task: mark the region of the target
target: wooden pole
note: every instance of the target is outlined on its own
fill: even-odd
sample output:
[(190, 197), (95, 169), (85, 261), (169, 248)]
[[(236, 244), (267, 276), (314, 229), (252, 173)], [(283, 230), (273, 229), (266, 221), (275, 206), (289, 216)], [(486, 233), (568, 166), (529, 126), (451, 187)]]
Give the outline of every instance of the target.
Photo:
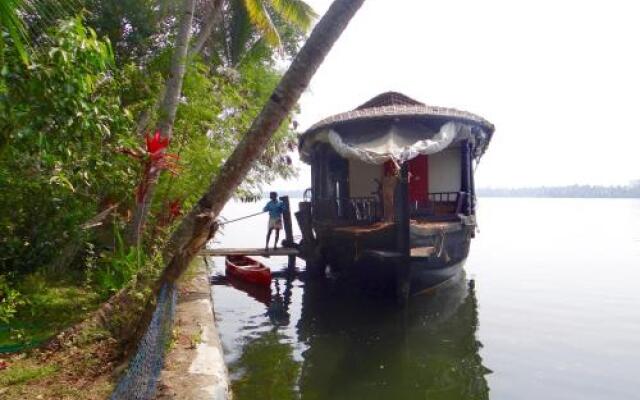
[[(289, 196), (283, 196), (279, 198), (283, 202), (285, 210), (284, 209), (283, 218), (285, 234), (285, 240), (283, 243), (283, 247), (289, 247), (293, 248), (295, 245), (292, 228), (292, 222), (290, 205)], [(288, 258), (288, 271), (293, 271), (296, 267), (296, 256), (291, 254)]]
[(284, 203), (283, 224), (284, 222), (285, 239), (283, 242), (283, 247), (293, 247), (294, 243), (292, 227), (292, 222), (290, 206), (289, 197), (287, 196), (283, 196), (279, 198)]
[(471, 191), (472, 181), (472, 168), (471, 145), (468, 140), (462, 143), (461, 151), (462, 165), (461, 190), (466, 198), (464, 200), (463, 207), (463, 211), (466, 216), (471, 215), (472, 211), (472, 195)]
[(475, 203), (476, 199), (475, 194), (475, 182), (473, 164), (474, 159), (473, 154), (473, 147), (471, 147), (470, 152), (471, 153), (470, 158), (469, 164), (470, 176), (470, 188), (469, 192), (470, 200), (470, 211), (471, 215), (475, 215), (475, 210), (476, 206)]
[(409, 180), (408, 167), (408, 163), (406, 162), (401, 165), (400, 174), (400, 178), (397, 187), (395, 203), (396, 207), (397, 245), (397, 250), (402, 256), (398, 259), (396, 269), (396, 297), (399, 304), (404, 305), (408, 303), (410, 288), (411, 273), (410, 256), (410, 223), (409, 200), (409, 190), (408, 186)]

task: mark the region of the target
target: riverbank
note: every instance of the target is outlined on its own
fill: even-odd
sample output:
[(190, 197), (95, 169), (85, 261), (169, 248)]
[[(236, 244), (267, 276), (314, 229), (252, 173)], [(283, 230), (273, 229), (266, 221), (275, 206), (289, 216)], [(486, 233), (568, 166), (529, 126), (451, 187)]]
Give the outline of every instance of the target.
[(222, 346), (214, 320), (211, 286), (209, 282), (209, 271), (205, 263), (200, 261), (178, 285), (179, 296), (174, 319), (173, 341), (165, 360), (165, 364), (160, 377), (157, 399), (195, 400), (206, 399), (225, 400), (231, 398), (227, 370), (224, 360)]
[(9, 400), (30, 399), (106, 399), (113, 389), (114, 376), (121, 359), (121, 353), (117, 340), (112, 337), (109, 332), (93, 327), (81, 325), (75, 328), (64, 331), (46, 346), (25, 352), (0, 357), (0, 398)]
[[(40, 399), (107, 399), (111, 394), (120, 374), (127, 367), (128, 362), (123, 363), (122, 345), (109, 331), (97, 327), (94, 319), (89, 319), (73, 328), (65, 330), (43, 347), (19, 353), (0, 356), (0, 398), (12, 400), (29, 398)], [(172, 337), (165, 359), (165, 363), (160, 379), (157, 399), (230, 399), (227, 371), (223, 358), (222, 348), (214, 320), (207, 266), (198, 259), (178, 282), (178, 299)]]

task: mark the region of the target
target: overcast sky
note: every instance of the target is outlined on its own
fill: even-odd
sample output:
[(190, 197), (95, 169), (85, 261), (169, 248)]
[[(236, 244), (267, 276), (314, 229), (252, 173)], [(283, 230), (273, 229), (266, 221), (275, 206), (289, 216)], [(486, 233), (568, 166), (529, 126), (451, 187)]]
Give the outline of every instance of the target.
[[(477, 182), (480, 187), (510, 187), (577, 184), (625, 184), (640, 177), (640, 130), (637, 125), (640, 114), (640, 2), (618, 0), (603, 1), (543, 0), (529, 1), (469, 0), (367, 0), (322, 65), (301, 100), (301, 114), (298, 119), (303, 129), (324, 117), (352, 109), (379, 93), (390, 90), (399, 91), (427, 104), (457, 108), (479, 114), (496, 125), (494, 138), (477, 171)], [(305, 188), (309, 186), (309, 168), (302, 165), (298, 180), (274, 183), (273, 189)], [(319, 14), (325, 13), (331, 0), (307, 0)]]

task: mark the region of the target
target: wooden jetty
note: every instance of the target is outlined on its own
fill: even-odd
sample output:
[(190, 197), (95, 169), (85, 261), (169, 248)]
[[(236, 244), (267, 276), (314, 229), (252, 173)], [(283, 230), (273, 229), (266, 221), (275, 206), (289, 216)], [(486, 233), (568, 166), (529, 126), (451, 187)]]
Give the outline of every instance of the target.
[[(280, 247), (275, 249), (271, 248), (223, 248), (205, 249), (200, 251), (199, 255), (204, 256), (235, 256), (239, 255), (268, 257), (275, 256), (285, 256), (293, 258), (299, 255), (299, 251), (292, 246), (295, 244), (293, 236), (292, 222), (290, 204), (288, 196), (283, 196), (279, 198), (285, 204), (285, 209), (283, 216), (285, 239), (283, 242), (284, 247)], [(247, 217), (242, 217), (227, 223), (243, 219)], [(248, 217), (257, 215), (253, 214)]]
[(267, 250), (264, 248), (223, 248), (205, 249), (200, 252), (200, 256), (232, 256), (236, 255), (259, 256), (265, 257), (276, 256), (298, 256), (298, 250), (294, 248), (281, 247), (276, 249), (271, 248)]

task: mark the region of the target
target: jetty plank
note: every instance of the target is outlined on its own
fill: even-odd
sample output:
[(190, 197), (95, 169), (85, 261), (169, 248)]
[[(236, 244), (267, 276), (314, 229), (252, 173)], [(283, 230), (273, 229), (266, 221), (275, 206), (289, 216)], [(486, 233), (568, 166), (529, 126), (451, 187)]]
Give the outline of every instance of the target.
[(297, 249), (291, 248), (281, 247), (276, 249), (271, 248), (267, 250), (264, 248), (218, 248), (201, 250), (200, 255), (203, 256), (221, 256), (236, 255), (259, 256), (267, 257), (270, 256), (297, 256), (299, 253)]

